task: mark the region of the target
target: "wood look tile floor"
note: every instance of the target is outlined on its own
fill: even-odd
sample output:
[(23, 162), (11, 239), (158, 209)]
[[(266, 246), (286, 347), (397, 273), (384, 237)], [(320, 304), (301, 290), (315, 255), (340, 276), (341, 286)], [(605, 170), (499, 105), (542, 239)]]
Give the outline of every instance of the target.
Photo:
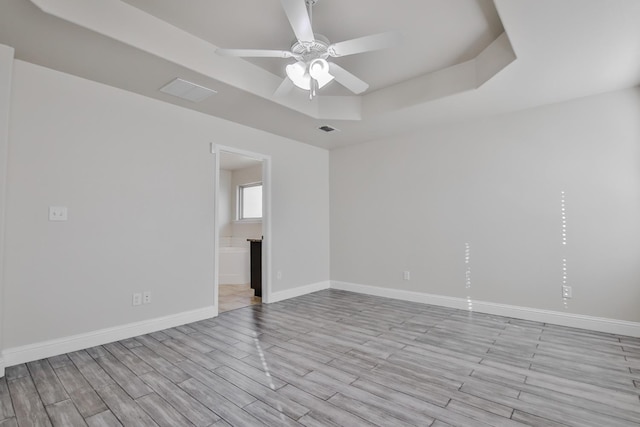
[(225, 312), (252, 305), (261, 304), (261, 298), (255, 296), (255, 292), (248, 283), (244, 285), (219, 285), (218, 296), (219, 294), (219, 313)]
[(9, 368), (0, 382), (0, 426), (6, 426), (276, 426), (519, 426), (640, 426), (640, 339), (612, 335), (332, 290), (328, 290), (268, 305), (256, 305), (223, 313), (216, 318)]

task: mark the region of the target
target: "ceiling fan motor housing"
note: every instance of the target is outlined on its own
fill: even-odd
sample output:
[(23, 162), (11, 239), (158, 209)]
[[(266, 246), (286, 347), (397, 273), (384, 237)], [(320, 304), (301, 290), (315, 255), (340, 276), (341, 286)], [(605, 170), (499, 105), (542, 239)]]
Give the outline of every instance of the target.
[(330, 44), (329, 40), (324, 36), (320, 34), (314, 34), (315, 40), (308, 42), (295, 41), (292, 45), (291, 52), (295, 55), (299, 55), (302, 61), (306, 63), (318, 58), (325, 59), (329, 57), (328, 49)]

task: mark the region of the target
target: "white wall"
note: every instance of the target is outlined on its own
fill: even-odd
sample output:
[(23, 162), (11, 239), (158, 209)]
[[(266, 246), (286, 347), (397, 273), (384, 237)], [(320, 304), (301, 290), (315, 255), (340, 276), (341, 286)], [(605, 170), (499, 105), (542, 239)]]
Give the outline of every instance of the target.
[(5, 199), (6, 193), (8, 150), (8, 136), (11, 84), (14, 49), (0, 44), (0, 376), (4, 375), (4, 363), (2, 355), (3, 343), (3, 330), (2, 332), (4, 305), (4, 254), (5, 216), (6, 204)]
[[(331, 277), (335, 281), (483, 301), (636, 322), (640, 321), (640, 93), (636, 89), (592, 97), (417, 134), (334, 150), (330, 154), (331, 234)], [(567, 259), (568, 283), (573, 289), (573, 298), (565, 304), (561, 297), (562, 259)], [(561, 191), (565, 192), (567, 215), (567, 246), (561, 244)], [(471, 288), (466, 287), (465, 243), (470, 243)], [(411, 281), (403, 281), (402, 270), (411, 271)]]
[(219, 190), (220, 192), (218, 201), (219, 205), (218, 214), (219, 212), (220, 236), (223, 237), (232, 237), (232, 202), (231, 204), (232, 190), (231, 183), (232, 171), (228, 170), (224, 170), (220, 169), (220, 177)]
[[(7, 217), (4, 329), (5, 349), (17, 347), (206, 307), (213, 305), (214, 209), (214, 161), (208, 146), (214, 142), (268, 155), (272, 158), (272, 271), (283, 270), (282, 280), (273, 280), (274, 292), (329, 280), (328, 151), (20, 61), (15, 62), (11, 109), (8, 204)], [(68, 222), (47, 222), (48, 205), (68, 205)], [(153, 291), (153, 304), (136, 307), (131, 306), (131, 292), (145, 290)]]

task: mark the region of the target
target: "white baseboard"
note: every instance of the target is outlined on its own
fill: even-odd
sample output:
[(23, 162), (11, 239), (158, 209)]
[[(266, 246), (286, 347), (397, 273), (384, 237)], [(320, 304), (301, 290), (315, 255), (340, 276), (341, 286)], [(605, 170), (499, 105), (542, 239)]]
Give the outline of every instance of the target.
[(304, 295), (322, 290), (328, 289), (332, 286), (330, 281), (324, 281), (312, 284), (291, 289), (277, 292), (273, 292), (270, 297), (268, 303), (273, 303), (284, 300)]
[(358, 284), (336, 281), (331, 281), (331, 288), (370, 295), (434, 305), (465, 310), (469, 310), (472, 303), (472, 311), (545, 323), (635, 337), (640, 337), (640, 323), (613, 319), (546, 310), (502, 304), (444, 296)]
[(0, 361), (0, 372), (4, 375), (4, 367), (13, 366), (19, 364), (92, 347), (177, 326), (210, 318), (217, 315), (216, 307), (210, 306), (203, 308), (176, 314), (104, 329), (28, 345), (6, 349), (2, 353)]

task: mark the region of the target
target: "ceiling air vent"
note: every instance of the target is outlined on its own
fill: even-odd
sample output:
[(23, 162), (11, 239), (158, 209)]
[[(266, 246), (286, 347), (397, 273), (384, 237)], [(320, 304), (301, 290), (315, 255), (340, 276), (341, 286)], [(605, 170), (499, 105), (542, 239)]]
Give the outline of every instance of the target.
[(160, 91), (180, 98), (194, 102), (199, 102), (218, 92), (217, 91), (196, 84), (179, 78), (178, 77), (160, 89)]
[(333, 127), (326, 125), (324, 125), (318, 128), (318, 129), (328, 133), (331, 132), (335, 131), (339, 131), (339, 130)]

